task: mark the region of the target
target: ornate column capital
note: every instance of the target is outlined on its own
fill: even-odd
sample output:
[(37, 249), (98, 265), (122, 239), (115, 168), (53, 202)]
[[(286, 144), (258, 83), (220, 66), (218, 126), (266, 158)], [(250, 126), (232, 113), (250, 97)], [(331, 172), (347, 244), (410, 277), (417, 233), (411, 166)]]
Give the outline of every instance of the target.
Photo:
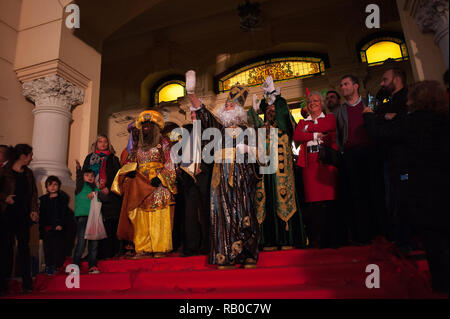
[(437, 34), (446, 29), (448, 30), (449, 16), (449, 2), (445, 0), (421, 0), (416, 12), (416, 22), (422, 32), (426, 33), (429, 32), (433, 32)]
[(84, 90), (75, 85), (58, 75), (52, 75), (33, 80), (23, 83), (22, 87), (23, 89), (23, 95), (30, 100), (34, 102), (37, 108), (42, 107), (47, 107), (51, 106), (61, 107), (70, 113), (72, 108), (83, 103), (85, 94)]

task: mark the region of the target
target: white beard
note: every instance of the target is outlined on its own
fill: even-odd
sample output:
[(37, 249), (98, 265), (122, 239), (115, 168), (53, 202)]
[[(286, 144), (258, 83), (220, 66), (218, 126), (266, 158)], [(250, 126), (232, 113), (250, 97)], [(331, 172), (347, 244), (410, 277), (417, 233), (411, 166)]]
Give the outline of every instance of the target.
[(247, 114), (246, 112), (241, 106), (235, 105), (235, 109), (231, 110), (225, 111), (225, 106), (223, 106), (220, 110), (218, 115), (219, 119), (225, 127), (237, 126), (243, 123), (247, 123)]

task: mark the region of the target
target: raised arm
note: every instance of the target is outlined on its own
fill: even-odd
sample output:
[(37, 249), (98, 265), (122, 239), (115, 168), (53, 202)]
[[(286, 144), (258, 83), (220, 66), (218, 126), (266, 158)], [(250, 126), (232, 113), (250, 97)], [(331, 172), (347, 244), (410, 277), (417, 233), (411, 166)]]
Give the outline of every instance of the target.
[(191, 70), (190, 70), (186, 72), (186, 91), (192, 105), (191, 110), (194, 111), (198, 110), (202, 107), (202, 103), (195, 93), (196, 83), (196, 75), (195, 71)]
[(76, 162), (76, 183), (75, 194), (79, 194), (81, 191), (84, 185), (83, 175), (81, 167), (77, 159)]

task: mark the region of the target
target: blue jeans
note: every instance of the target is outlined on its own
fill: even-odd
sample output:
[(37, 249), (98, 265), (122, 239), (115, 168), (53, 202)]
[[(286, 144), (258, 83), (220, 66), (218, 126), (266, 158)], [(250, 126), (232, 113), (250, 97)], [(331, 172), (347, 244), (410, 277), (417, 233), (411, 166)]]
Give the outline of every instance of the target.
[[(74, 264), (81, 266), (81, 257), (85, 249), (86, 244), (85, 233), (88, 217), (86, 216), (76, 217), (77, 225), (77, 244), (74, 253)], [(88, 264), (89, 268), (96, 267), (97, 265), (98, 246), (99, 240), (88, 240)]]

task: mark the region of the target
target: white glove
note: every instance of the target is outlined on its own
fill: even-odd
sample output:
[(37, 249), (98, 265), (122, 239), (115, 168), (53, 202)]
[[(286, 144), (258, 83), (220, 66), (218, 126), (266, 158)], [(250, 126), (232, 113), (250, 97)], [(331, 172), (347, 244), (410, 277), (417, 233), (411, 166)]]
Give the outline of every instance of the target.
[(259, 100), (258, 99), (256, 94), (253, 94), (253, 102), (252, 100), (253, 110), (254, 108), (255, 112), (258, 112), (259, 110), (261, 101)]
[(268, 76), (265, 80), (262, 86), (262, 87), (266, 94), (268, 94), (272, 93), (275, 89), (273, 80), (272, 76)]
[(191, 70), (190, 69), (187, 73), (186, 71), (186, 90), (187, 94), (193, 94), (195, 93), (196, 81), (196, 75), (195, 71)]

